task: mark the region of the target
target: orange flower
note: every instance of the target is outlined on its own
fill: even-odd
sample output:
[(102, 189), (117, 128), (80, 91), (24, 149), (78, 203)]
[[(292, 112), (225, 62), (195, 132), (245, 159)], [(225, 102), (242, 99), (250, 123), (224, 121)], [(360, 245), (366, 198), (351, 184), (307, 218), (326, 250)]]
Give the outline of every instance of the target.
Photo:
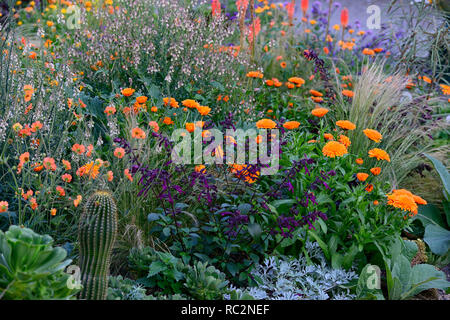
[(425, 76), (422, 77), (423, 81), (425, 81), (427, 83), (431, 84), (432, 82), (432, 81), (429, 77)]
[(187, 131), (191, 133), (195, 130), (195, 124), (193, 123), (186, 123), (185, 126)]
[(312, 89), (310, 91), (311, 95), (312, 95), (316, 97), (321, 97), (324, 95), (320, 92)]
[(197, 109), (200, 114), (200, 115), (205, 116), (207, 116), (210, 112), (211, 110), (212, 109), (206, 106), (200, 106), (198, 107), (197, 108)]
[(283, 62), (280, 63), (281, 68), (283, 68), (283, 69), (287, 67), (287, 63), (283, 61)]
[(127, 180), (133, 181), (133, 177), (131, 175), (129, 171), (129, 169), (125, 169), (124, 171), (124, 175), (129, 179)]
[(64, 166), (66, 171), (72, 170), (71, 169), (71, 163), (68, 161), (63, 159), (62, 161), (63, 165)]
[(380, 174), (381, 172), (381, 168), (379, 167), (373, 167), (375, 168), (371, 168), (370, 171), (372, 174), (376, 176)]
[(174, 108), (179, 108), (179, 104), (178, 103), (174, 98), (166, 97), (167, 98), (163, 98), (163, 101), (165, 106), (169, 105)]
[(51, 216), (55, 216), (57, 212), (58, 211), (54, 208), (52, 208), (50, 212)]
[(388, 200), (387, 204), (396, 208), (398, 208), (402, 210), (411, 212), (409, 216), (415, 216), (418, 212), (418, 206), (413, 197), (412, 193), (408, 192), (410, 191), (405, 190), (403, 190), (407, 192), (402, 192), (402, 190), (393, 190), (393, 193), (387, 195)]
[(152, 106), (151, 111), (152, 112), (157, 112), (158, 110), (159, 109), (155, 106)]
[(136, 102), (140, 104), (143, 104), (147, 102), (148, 98), (145, 96), (140, 96), (136, 98)]
[(323, 155), (332, 158), (334, 158), (338, 156), (343, 156), (343, 155), (348, 153), (347, 148), (342, 144), (336, 141), (331, 141), (326, 144), (325, 145), (322, 150)]
[(47, 170), (56, 171), (56, 166), (55, 161), (54, 159), (50, 157), (46, 157), (45, 159), (44, 157), (43, 164), (44, 166)]
[(132, 129), (132, 137), (138, 139), (144, 139), (146, 138), (146, 134), (143, 130), (138, 127)]
[(64, 197), (66, 195), (65, 191), (61, 186), (57, 186), (56, 189), (56, 190), (58, 193), (60, 197)]
[(373, 202), (374, 205), (378, 205), (379, 203), (380, 202), (376, 200), (374, 201)]
[(368, 184), (365, 189), (367, 192), (372, 192), (374, 187), (373, 184)]
[(128, 97), (132, 95), (134, 95), (132, 94), (136, 91), (134, 89), (130, 88), (126, 88), (122, 90), (121, 91), (122, 95)]
[(165, 117), (163, 120), (163, 122), (164, 124), (169, 125), (174, 123), (170, 117)]
[(252, 71), (248, 72), (246, 76), (250, 78), (263, 78), (263, 74), (261, 72), (257, 71)]
[(293, 83), (297, 85), (297, 87), (299, 87), (303, 85), (304, 83), (305, 85), (305, 80), (303, 78), (299, 77), (292, 77), (288, 79), (288, 81)]
[(78, 207), (82, 200), (82, 196), (80, 195), (76, 196), (78, 197), (73, 201), (74, 206), (77, 207)]
[(324, 136), (324, 138), (327, 140), (331, 140), (329, 141), (334, 140), (334, 136), (333, 135), (329, 133), (325, 133)]
[(296, 87), (295, 86), (294, 84), (290, 82), (286, 82), (285, 84), (288, 89), (292, 89)]
[(342, 93), (343, 95), (348, 97), (351, 98), (354, 96), (354, 92), (350, 90), (343, 90)]
[(356, 173), (358, 174), (356, 176), (358, 180), (363, 182), (364, 181), (370, 176), (366, 173)]
[(30, 205), (32, 210), (36, 210), (38, 208), (38, 204), (37, 203), (36, 198), (31, 198), (30, 201)]
[(383, 150), (378, 148), (373, 148), (375, 149), (369, 150), (368, 155), (369, 153), (369, 157), (373, 158), (377, 158), (377, 160), (385, 160), (389, 162), (390, 162), (390, 158), (387, 152)]
[(365, 50), (364, 48), (362, 52), (364, 55), (368, 55), (373, 56), (375, 55), (375, 51), (371, 49), (367, 48), (365, 48)]
[(364, 162), (362, 158), (358, 158), (354, 161), (359, 165), (362, 165)]
[(182, 105), (189, 108), (196, 108), (200, 107), (200, 104), (196, 101), (191, 99), (187, 99), (183, 101), (182, 100)]
[(341, 16), (340, 21), (341, 19), (341, 24), (344, 28), (347, 27), (349, 20), (349, 13), (348, 9), (344, 7), (344, 8), (341, 12)]
[(9, 203), (6, 201), (0, 201), (0, 213), (2, 213), (8, 211)]
[(149, 126), (154, 130), (152, 131), (157, 132), (159, 131), (159, 127), (158, 123), (154, 121), (150, 121), (149, 124)]
[(124, 149), (120, 147), (119, 147), (117, 148), (116, 148), (114, 152), (114, 156), (120, 159), (122, 159), (124, 157), (125, 153), (125, 149)]
[(195, 171), (198, 172), (206, 172), (206, 169), (204, 168), (207, 168), (203, 165), (198, 165), (196, 166), (195, 167)]
[(263, 119), (256, 122), (256, 124), (257, 128), (262, 129), (272, 129), (276, 128), (276, 123), (273, 121), (269, 119)]
[(107, 116), (114, 115), (116, 112), (116, 108), (113, 106), (107, 106), (104, 111), (104, 112)]
[(382, 135), (376, 130), (370, 129), (367, 129), (363, 130), (364, 133), (369, 139), (378, 143), (381, 141), (382, 137)]
[(112, 171), (108, 171), (107, 174), (107, 179), (109, 182), (113, 181), (114, 175)]
[(320, 118), (321, 117), (322, 117), (328, 113), (329, 111), (328, 109), (324, 108), (316, 108), (312, 110), (311, 113), (313, 115)]
[(336, 125), (345, 130), (354, 130), (356, 127), (356, 125), (351, 122), (347, 120), (340, 120), (336, 122)]
[(347, 148), (351, 145), (351, 141), (350, 140), (347, 136), (343, 135), (340, 135), (339, 140), (340, 143), (344, 144)]
[(65, 174), (61, 176), (61, 177), (64, 182), (69, 183), (72, 181), (72, 176), (69, 174)]
[(80, 144), (74, 144), (72, 147), (72, 151), (78, 154), (79, 155), (83, 154), (85, 151), (86, 150), (84, 145)]
[(266, 80), (265, 82), (267, 86), (273, 86), (274, 85), (274, 81), (272, 80)]
[(296, 129), (300, 126), (300, 122), (296, 121), (289, 121), (283, 124), (283, 126), (284, 128), (289, 130)]

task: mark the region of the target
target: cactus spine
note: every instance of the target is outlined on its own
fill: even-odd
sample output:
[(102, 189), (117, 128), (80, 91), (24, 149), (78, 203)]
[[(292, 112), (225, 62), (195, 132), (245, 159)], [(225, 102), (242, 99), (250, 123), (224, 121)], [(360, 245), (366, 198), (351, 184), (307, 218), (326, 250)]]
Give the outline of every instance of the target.
[(78, 235), (80, 247), (80, 253), (79, 258), (82, 277), (83, 288), (79, 296), (80, 299), (94, 300), (106, 300), (111, 253), (117, 234), (117, 210), (115, 202), (111, 194), (105, 191), (97, 191), (87, 201), (80, 219), (78, 231)]

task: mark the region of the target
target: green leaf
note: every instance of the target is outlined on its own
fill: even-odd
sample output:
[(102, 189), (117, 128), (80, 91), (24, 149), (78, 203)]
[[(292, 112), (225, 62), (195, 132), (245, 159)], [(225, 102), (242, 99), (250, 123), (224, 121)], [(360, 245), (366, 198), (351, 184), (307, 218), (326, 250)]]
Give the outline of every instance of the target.
[(248, 231), (251, 236), (256, 239), (257, 238), (259, 238), (262, 232), (261, 226), (259, 224), (255, 223), (250, 223), (248, 226)]
[(378, 274), (379, 268), (375, 266), (368, 264), (362, 270), (357, 283), (356, 290), (357, 299), (370, 300), (385, 300), (381, 290), (381, 284), (380, 275)]
[(156, 262), (152, 262), (149, 267), (149, 271), (147, 277), (149, 278), (154, 276), (158, 274), (162, 271), (167, 270), (167, 268), (165, 264), (161, 261), (154, 261)]
[(330, 253), (326, 244), (314, 231), (310, 230), (307, 232), (316, 240), (323, 251), (325, 256), (329, 261), (330, 258)]
[(410, 281), (411, 285), (411, 290), (403, 294), (403, 298), (407, 298), (415, 295), (425, 290), (434, 288), (444, 290), (450, 286), (450, 282), (446, 281), (446, 275), (441, 271), (437, 270), (434, 266), (427, 264), (418, 264), (413, 267), (411, 273), (411, 277)]
[(442, 218), (442, 215), (440, 211), (435, 205), (431, 204), (426, 204), (428, 205), (423, 205), (419, 206), (418, 215), (414, 218), (420, 220), (423, 226), (425, 227), (430, 224), (438, 225), (445, 228), (445, 224)]
[(152, 222), (160, 219), (160, 214), (154, 213), (150, 213), (147, 218), (149, 222)]
[(450, 231), (449, 231), (439, 226), (429, 224), (425, 229), (424, 240), (428, 245), (433, 253), (440, 255), (442, 255), (449, 251), (450, 245)]
[(446, 192), (445, 196), (448, 201), (448, 197), (450, 194), (450, 175), (448, 171), (442, 162), (428, 154), (424, 154), (433, 164), (441, 179), (443, 183)]

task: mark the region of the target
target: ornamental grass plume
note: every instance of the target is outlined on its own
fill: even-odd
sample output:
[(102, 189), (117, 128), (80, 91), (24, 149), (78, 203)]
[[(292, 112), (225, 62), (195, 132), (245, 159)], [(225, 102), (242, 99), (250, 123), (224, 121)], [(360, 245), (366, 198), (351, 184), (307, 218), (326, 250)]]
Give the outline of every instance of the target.
[[(420, 155), (424, 152), (432, 151), (432, 144), (429, 134), (432, 130), (437, 130), (445, 125), (444, 120), (438, 121), (428, 116), (433, 110), (435, 104), (433, 99), (427, 100), (425, 96), (418, 96), (411, 99), (405, 98), (405, 87), (409, 80), (399, 72), (392, 74), (385, 74), (383, 70), (383, 63), (374, 62), (369, 65), (362, 65), (358, 67), (364, 71), (352, 80), (354, 96), (350, 101), (339, 95), (334, 106), (336, 119), (346, 119), (356, 125), (356, 130), (350, 131), (346, 134), (352, 142), (352, 152), (356, 154), (364, 154), (373, 147), (373, 141), (379, 141), (377, 147), (386, 152), (388, 156), (375, 152), (371, 158), (365, 158), (368, 168), (378, 166), (382, 169), (378, 179), (390, 181), (394, 185), (398, 185), (408, 174), (412, 170), (423, 162)], [(336, 75), (337, 89), (341, 84), (340, 76)], [(376, 130), (379, 134), (364, 129)], [(387, 161), (379, 162), (375, 159), (383, 159)]]

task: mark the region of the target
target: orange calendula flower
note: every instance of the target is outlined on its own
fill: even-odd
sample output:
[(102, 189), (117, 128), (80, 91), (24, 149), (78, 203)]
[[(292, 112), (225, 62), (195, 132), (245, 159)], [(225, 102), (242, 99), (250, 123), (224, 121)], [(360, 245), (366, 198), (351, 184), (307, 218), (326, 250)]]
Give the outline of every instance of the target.
[(283, 61), (283, 62), (280, 63), (281, 68), (283, 68), (283, 69), (287, 67), (287, 63)]
[(382, 137), (382, 135), (376, 130), (370, 129), (367, 129), (363, 130), (364, 133), (369, 139), (378, 143), (381, 141)]
[(272, 129), (276, 128), (276, 123), (273, 121), (269, 119), (263, 119), (256, 122), (256, 127), (260, 129)]
[(174, 123), (170, 117), (165, 117), (163, 120), (163, 122), (164, 124), (169, 125)]
[(140, 104), (143, 104), (147, 102), (148, 98), (149, 97), (144, 96), (140, 96), (136, 98), (136, 102)]
[(206, 172), (205, 165), (198, 165), (196, 166), (195, 167), (195, 171), (200, 173), (201, 172)]
[(138, 139), (144, 139), (146, 138), (146, 134), (143, 130), (138, 127), (132, 129), (132, 137)]
[(343, 90), (342, 93), (344, 96), (351, 98), (354, 96), (354, 92), (350, 90)]
[(195, 124), (193, 123), (186, 123), (185, 126), (186, 130), (191, 133), (195, 130)]
[(199, 115), (206, 116), (210, 113), (211, 110), (212, 109), (206, 106), (199, 106), (198, 108), (197, 106), (197, 111), (201, 114)]
[(321, 97), (324, 95), (320, 92), (312, 89), (310, 91), (311, 95), (312, 95), (316, 97)]
[(300, 122), (296, 121), (289, 121), (283, 124), (283, 126), (284, 128), (289, 130), (296, 129), (300, 126)]
[(329, 109), (325, 108), (316, 108), (312, 110), (311, 113), (313, 115), (320, 118), (321, 117), (325, 116), (329, 111)]
[(359, 165), (362, 165), (364, 162), (362, 158), (358, 158), (354, 161)]
[(373, 167), (375, 168), (371, 168), (370, 171), (372, 174), (376, 176), (380, 174), (381, 172), (381, 168), (379, 167)]
[(251, 71), (247, 73), (246, 76), (250, 78), (261, 78), (261, 79), (263, 78), (263, 74), (261, 72), (257, 71)]
[(330, 141), (333, 140), (334, 140), (334, 136), (332, 134), (328, 133), (324, 133), (324, 137), (325, 139)]
[(351, 122), (347, 120), (340, 120), (336, 122), (336, 125), (345, 130), (352, 130), (356, 129), (356, 125)]
[(150, 110), (152, 111), (150, 112), (157, 112), (158, 110), (159, 109), (155, 106), (152, 106)]
[(197, 101), (196, 101), (192, 99), (187, 99), (182, 101), (182, 105), (186, 107), (195, 109), (201, 106), (200, 105)]
[(113, 181), (114, 176), (112, 171), (108, 171), (107, 174), (107, 179), (109, 182)]
[(358, 180), (363, 182), (364, 181), (370, 176), (366, 173), (357, 173), (356, 176)]
[(56, 216), (57, 210), (54, 208), (52, 208), (50, 212), (51, 216)]
[(372, 192), (374, 188), (373, 184), (368, 184), (365, 189), (367, 192)]
[(120, 147), (116, 148), (114, 152), (114, 156), (120, 159), (122, 159), (124, 157), (125, 153), (125, 149)]
[(126, 97), (128, 97), (134, 94), (135, 90), (131, 88), (126, 88), (122, 90), (121, 91), (122, 95)]
[(10, 204), (6, 201), (0, 201), (0, 213), (2, 213), (8, 211), (9, 205)]
[(369, 150), (368, 155), (369, 153), (369, 157), (376, 158), (378, 159), (376, 160), (385, 160), (389, 162), (390, 162), (390, 158), (388, 153), (387, 152), (383, 150), (378, 148), (373, 148), (375, 149)]
[(375, 55), (375, 51), (371, 49), (367, 48), (364, 48), (362, 52), (364, 55), (368, 55), (373, 56)]
[(304, 83), (305, 85), (305, 80), (303, 78), (299, 77), (292, 77), (288, 79), (288, 81), (293, 83), (297, 85), (297, 87), (299, 87), (303, 85)]
[[(386, 203), (389, 205), (402, 210), (410, 212), (410, 216), (415, 216), (418, 212), (418, 206), (413, 197), (412, 193), (406, 190), (402, 189), (402, 190), (393, 190), (393, 192), (392, 193), (387, 195), (388, 202)], [(406, 191), (407, 192), (403, 192), (403, 190)]]
[(351, 145), (351, 141), (350, 140), (347, 136), (343, 135), (340, 135), (339, 140), (340, 143), (344, 144), (347, 148)]
[(331, 141), (326, 144), (325, 145), (322, 150), (323, 155), (332, 158), (338, 157), (348, 153), (347, 148), (342, 144), (336, 141)]
[(274, 81), (269, 79), (270, 80), (266, 80), (265, 83), (267, 86), (273, 86), (274, 85)]

